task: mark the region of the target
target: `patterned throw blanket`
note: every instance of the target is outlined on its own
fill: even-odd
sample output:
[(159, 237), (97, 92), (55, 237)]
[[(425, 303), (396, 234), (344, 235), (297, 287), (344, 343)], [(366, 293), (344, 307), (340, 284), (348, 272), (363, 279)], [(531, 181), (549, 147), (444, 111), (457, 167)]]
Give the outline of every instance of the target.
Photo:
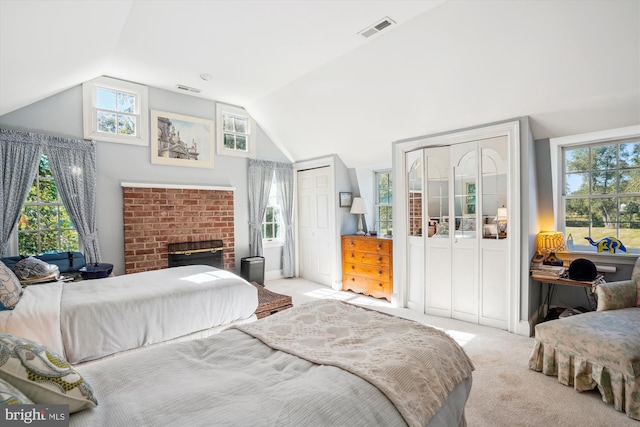
[(361, 377), (374, 385), (387, 396), (410, 426), (425, 426), (435, 414), (456, 384), (470, 376), (474, 368), (471, 361), (463, 350), (452, 338), (442, 331), (414, 322), (334, 300), (318, 300), (276, 314), (254, 323), (235, 326), (239, 330), (253, 336), (275, 349), (289, 353), (317, 364), (336, 366)]

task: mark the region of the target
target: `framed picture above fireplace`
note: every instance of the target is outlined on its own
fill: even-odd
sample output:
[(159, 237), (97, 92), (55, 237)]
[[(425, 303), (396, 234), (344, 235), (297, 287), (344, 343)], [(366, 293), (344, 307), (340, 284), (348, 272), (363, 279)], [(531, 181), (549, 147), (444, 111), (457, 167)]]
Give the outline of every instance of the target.
[(214, 137), (215, 129), (213, 120), (155, 110), (151, 110), (151, 164), (207, 168), (214, 168)]

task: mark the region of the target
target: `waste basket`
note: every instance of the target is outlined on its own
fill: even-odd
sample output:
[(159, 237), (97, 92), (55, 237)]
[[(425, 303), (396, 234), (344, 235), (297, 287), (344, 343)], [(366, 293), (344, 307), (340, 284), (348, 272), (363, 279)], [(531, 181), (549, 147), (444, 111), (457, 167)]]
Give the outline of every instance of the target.
[(260, 284), (260, 285), (264, 285), (264, 257), (260, 256), (255, 256), (253, 257), (246, 257), (241, 259), (241, 277), (250, 282), (256, 282)]

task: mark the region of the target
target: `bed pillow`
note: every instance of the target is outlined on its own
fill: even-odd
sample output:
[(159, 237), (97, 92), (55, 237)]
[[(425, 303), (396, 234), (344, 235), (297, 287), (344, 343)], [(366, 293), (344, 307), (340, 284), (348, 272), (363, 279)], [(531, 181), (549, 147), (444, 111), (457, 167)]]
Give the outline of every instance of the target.
[(69, 414), (97, 405), (92, 388), (77, 371), (72, 368), (67, 361), (56, 353), (35, 342), (8, 334), (0, 332), (0, 377), (21, 391), (24, 395), (37, 404), (62, 404), (69, 405)]
[(29, 399), (21, 392), (16, 388), (4, 380), (0, 379), (0, 405), (19, 404), (33, 404), (33, 402)]
[(0, 261), (0, 310), (12, 310), (18, 302), (22, 292), (22, 287), (16, 275), (6, 265)]

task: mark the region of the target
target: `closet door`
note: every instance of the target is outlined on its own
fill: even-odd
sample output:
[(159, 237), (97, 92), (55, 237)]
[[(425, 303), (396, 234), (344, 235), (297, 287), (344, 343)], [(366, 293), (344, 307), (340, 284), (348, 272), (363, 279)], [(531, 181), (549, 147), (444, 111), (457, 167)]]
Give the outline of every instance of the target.
[(417, 150), (406, 154), (408, 196), (407, 201), (408, 223), (408, 234), (407, 238), (408, 248), (407, 271), (407, 306), (422, 313), (425, 311), (425, 298), (424, 273), (425, 269), (424, 256), (424, 232), (425, 228), (424, 213), (424, 183), (423, 150)]
[(451, 149), (453, 176), (453, 192), (452, 205), (453, 217), (452, 221), (453, 237), (451, 257), (453, 262), (452, 269), (452, 317), (469, 322), (478, 323), (479, 280), (478, 257), (478, 189), (478, 143), (474, 141), (452, 145)]
[(506, 135), (479, 141), (479, 148), (481, 155), (481, 187), (482, 224), (480, 246), (480, 304), (479, 323), (485, 325), (504, 329), (508, 329), (509, 277), (509, 239), (508, 214), (511, 209), (508, 196), (509, 169), (508, 164), (508, 140)]
[(424, 149), (425, 177), (426, 213), (425, 218), (427, 230), (425, 244), (425, 313), (440, 316), (451, 317), (452, 303), (452, 267), (450, 222), (451, 166), (450, 147), (432, 147)]
[(333, 171), (328, 167), (299, 171), (297, 176), (298, 184), (298, 227), (300, 252), (299, 263), (300, 277), (331, 287), (332, 283), (332, 259), (333, 251), (331, 245), (330, 217), (331, 213), (330, 208), (330, 175)]

